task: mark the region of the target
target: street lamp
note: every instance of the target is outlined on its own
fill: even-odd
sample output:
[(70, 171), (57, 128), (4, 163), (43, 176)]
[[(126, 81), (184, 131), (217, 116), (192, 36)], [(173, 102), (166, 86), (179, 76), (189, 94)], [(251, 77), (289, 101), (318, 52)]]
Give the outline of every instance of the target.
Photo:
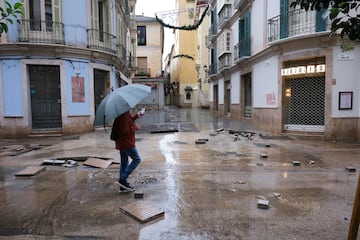
[(205, 78), (204, 82), (206, 83), (207, 82), (208, 74), (208, 68), (206, 64), (205, 66), (204, 64), (203, 69), (205, 73)]

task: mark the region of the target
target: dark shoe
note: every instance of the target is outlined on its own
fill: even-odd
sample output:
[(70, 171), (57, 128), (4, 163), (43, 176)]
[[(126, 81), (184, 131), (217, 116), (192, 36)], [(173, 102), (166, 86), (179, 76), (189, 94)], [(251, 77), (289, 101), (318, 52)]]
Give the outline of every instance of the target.
[(130, 186), (128, 182), (122, 179), (119, 179), (117, 182), (118, 185), (119, 183), (120, 187), (124, 188), (124, 189), (129, 191), (133, 191), (135, 190), (134, 188)]
[(122, 187), (120, 187), (119, 191), (120, 193), (124, 193), (133, 192), (130, 190), (128, 190)]

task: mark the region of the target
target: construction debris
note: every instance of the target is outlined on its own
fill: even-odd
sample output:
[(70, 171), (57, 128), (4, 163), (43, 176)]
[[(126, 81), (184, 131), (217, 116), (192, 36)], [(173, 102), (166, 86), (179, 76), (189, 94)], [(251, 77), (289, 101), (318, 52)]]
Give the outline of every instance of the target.
[(135, 191), (134, 194), (134, 198), (139, 199), (143, 199), (144, 195), (144, 193), (143, 189), (139, 189)]
[(96, 158), (89, 158), (82, 164), (84, 165), (93, 167), (102, 168), (106, 168), (110, 166), (112, 162), (113, 161), (109, 161)]
[(164, 217), (164, 211), (163, 211), (152, 206), (145, 202), (141, 201), (138, 201), (131, 203), (121, 207), (120, 210), (121, 211), (133, 217), (142, 223), (144, 223), (148, 222), (157, 218)]
[(195, 144), (206, 144), (207, 141), (201, 140), (202, 139), (197, 139), (195, 142)]
[(347, 166), (346, 169), (347, 172), (356, 172), (356, 168), (352, 166)]
[(301, 164), (301, 162), (299, 161), (292, 161), (293, 166), (300, 166)]
[(65, 164), (65, 160), (50, 159), (46, 159), (45, 161), (44, 159), (42, 165), (61, 165)]
[(15, 176), (33, 176), (46, 169), (44, 168), (46, 167), (36, 166), (29, 166), (27, 167), (23, 170), (15, 174)]
[(267, 200), (259, 199), (257, 203), (257, 207), (261, 209), (268, 209), (269, 207), (269, 201)]

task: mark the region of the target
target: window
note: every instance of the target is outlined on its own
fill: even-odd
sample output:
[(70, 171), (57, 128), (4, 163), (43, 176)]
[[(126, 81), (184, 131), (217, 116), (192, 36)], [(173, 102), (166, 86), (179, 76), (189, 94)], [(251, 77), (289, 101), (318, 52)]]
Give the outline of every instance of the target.
[(52, 0), (31, 0), (33, 1), (29, 1), (29, 6), (30, 24), (31, 30), (36, 31), (43, 31), (45, 30), (50, 32), (52, 31), (53, 19), (53, 7)]
[(138, 26), (137, 28), (137, 32), (138, 46), (146, 46), (146, 26)]

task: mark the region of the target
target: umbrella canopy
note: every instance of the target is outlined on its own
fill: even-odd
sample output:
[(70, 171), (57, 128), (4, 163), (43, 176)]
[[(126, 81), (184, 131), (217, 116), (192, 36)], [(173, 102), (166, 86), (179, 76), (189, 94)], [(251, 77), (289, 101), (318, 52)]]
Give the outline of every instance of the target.
[(100, 104), (96, 112), (95, 120), (94, 121), (94, 125), (99, 125), (107, 123), (111, 121), (120, 115), (134, 107), (146, 97), (151, 94), (151, 87), (141, 84), (131, 84), (116, 89), (105, 97)]

